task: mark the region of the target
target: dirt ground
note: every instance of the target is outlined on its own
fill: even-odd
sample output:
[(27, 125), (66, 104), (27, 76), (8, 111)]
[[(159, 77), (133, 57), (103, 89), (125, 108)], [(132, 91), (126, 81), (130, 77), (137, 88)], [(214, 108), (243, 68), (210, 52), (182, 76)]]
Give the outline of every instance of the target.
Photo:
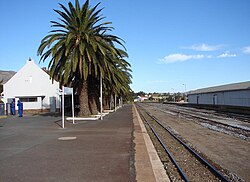
[(146, 109), (154, 115), (160, 120), (165, 122), (174, 132), (178, 134), (199, 151), (206, 155), (210, 160), (219, 165), (224, 169), (228, 170), (231, 174), (231, 178), (237, 179), (237, 176), (246, 181), (250, 181), (250, 142), (222, 133), (208, 129), (190, 120), (181, 117), (180, 119), (176, 116), (166, 114), (161, 111), (157, 110), (153, 107), (147, 105)]

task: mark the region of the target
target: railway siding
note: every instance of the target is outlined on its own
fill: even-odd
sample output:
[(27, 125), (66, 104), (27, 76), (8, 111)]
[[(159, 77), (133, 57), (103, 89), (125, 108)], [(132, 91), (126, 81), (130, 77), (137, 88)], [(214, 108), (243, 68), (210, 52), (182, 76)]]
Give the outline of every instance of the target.
[(240, 138), (244, 140), (250, 141), (250, 121), (249, 117), (242, 118), (244, 117), (242, 116), (236, 118), (238, 119), (225, 116), (225, 114), (220, 115), (214, 111), (208, 110), (203, 110), (205, 109), (199, 110), (194, 108), (190, 108), (170, 105), (164, 104), (165, 105), (155, 104), (156, 106), (151, 105), (154, 107), (158, 107), (157, 109), (162, 111), (163, 112), (168, 113), (172, 113), (172, 115), (178, 115), (179, 119), (181, 117), (192, 119), (195, 123), (196, 122), (200, 124), (204, 127), (227, 134)]
[[(158, 119), (148, 113), (144, 111), (142, 111), (143, 118), (144, 118), (151, 129), (158, 138), (165, 150), (168, 154), (175, 165), (178, 169), (180, 173), (184, 180), (185, 181), (219, 181), (221, 180), (210, 171), (211, 170), (220, 176), (223, 181), (227, 181), (226, 179), (213, 168), (209, 168), (211, 165), (207, 163), (204, 159), (200, 158), (197, 157), (197, 153), (193, 152), (193, 150), (185, 145), (182, 141), (174, 136), (170, 131), (165, 129), (165, 128)], [(203, 159), (201, 160), (196, 160), (198, 159)], [(203, 162), (205, 161), (206, 163)]]
[(146, 110), (156, 116), (160, 121), (164, 121), (171, 129), (173, 131), (184, 139), (188, 145), (200, 152), (204, 156), (205, 156), (214, 164), (219, 167), (222, 171), (227, 173), (231, 181), (250, 181), (250, 177), (248, 173), (249, 169), (249, 165), (248, 161), (250, 160), (249, 151), (250, 153), (249, 141), (242, 140), (233, 136), (216, 131), (211, 130), (202, 126), (196, 122), (194, 122), (194, 119), (189, 119), (181, 117), (179, 118), (177, 113), (170, 111), (162, 112), (164, 106), (159, 106), (159, 104), (153, 105), (143, 104), (140, 105), (145, 106)]

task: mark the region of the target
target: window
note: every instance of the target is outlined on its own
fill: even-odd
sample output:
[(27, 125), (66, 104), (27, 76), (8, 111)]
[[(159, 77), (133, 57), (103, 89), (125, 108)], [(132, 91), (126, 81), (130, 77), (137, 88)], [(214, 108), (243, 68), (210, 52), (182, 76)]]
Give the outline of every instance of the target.
[(22, 98), (18, 99), (22, 102), (37, 102), (37, 97), (24, 97)]

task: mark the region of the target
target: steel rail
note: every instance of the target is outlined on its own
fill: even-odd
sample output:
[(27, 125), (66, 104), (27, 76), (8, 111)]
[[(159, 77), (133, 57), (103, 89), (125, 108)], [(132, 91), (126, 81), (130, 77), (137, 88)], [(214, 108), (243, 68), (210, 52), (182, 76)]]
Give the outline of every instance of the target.
[(140, 114), (146, 123), (147, 123), (151, 130), (154, 134), (157, 139), (160, 143), (170, 158), (172, 162), (173, 162), (177, 169), (179, 173), (182, 177), (185, 182), (189, 182), (189, 181), (186, 175), (176, 161), (168, 149), (165, 145), (160, 138), (157, 133), (151, 125), (143, 115), (139, 109)]
[(241, 130), (248, 132), (249, 132), (249, 129), (246, 129), (241, 127), (228, 124), (219, 122), (216, 121), (202, 116), (197, 116), (189, 112), (186, 111), (182, 112), (184, 111), (180, 112), (180, 114), (181, 114), (191, 117), (198, 119), (199, 119), (211, 122), (219, 125), (223, 125), (224, 126), (233, 128)]
[(203, 158), (201, 156), (188, 146), (181, 140), (172, 133), (169, 129), (162, 125), (162, 124), (157, 118), (146, 111), (145, 112), (154, 120), (162, 127), (172, 136), (178, 141), (189, 151), (198, 159), (204, 164), (209, 167), (209, 170), (217, 177), (221, 180), (226, 182), (230, 182), (217, 170), (207, 161)]
[(168, 110), (172, 112), (174, 112), (178, 114), (181, 114), (188, 117), (192, 117), (194, 118), (203, 120), (211, 122), (219, 125), (223, 125), (224, 126), (233, 128), (241, 130), (248, 132), (249, 132), (249, 129), (246, 129), (241, 127), (228, 124), (219, 122), (203, 116), (195, 115), (192, 113), (195, 111), (190, 111), (189, 109), (189, 111), (186, 109), (182, 109), (181, 111), (177, 109), (173, 108), (169, 109), (171, 108), (166, 108), (166, 110)]
[(186, 108), (185, 110), (187, 110), (187, 108), (195, 109), (198, 110), (198, 109), (202, 109), (203, 111), (201, 112), (210, 114), (209, 110), (210, 111), (216, 111), (213, 113), (212, 114), (216, 116), (220, 116), (232, 118), (243, 120), (245, 120), (241, 122), (248, 122), (249, 124), (250, 120), (249, 121), (250, 117), (250, 114), (244, 113), (237, 113), (229, 111), (222, 111), (218, 110), (215, 108), (205, 108), (198, 106), (200, 105), (195, 106), (191, 107), (193, 106), (174, 104), (164, 103), (162, 104), (167, 105), (173, 108), (173, 106), (180, 108)]

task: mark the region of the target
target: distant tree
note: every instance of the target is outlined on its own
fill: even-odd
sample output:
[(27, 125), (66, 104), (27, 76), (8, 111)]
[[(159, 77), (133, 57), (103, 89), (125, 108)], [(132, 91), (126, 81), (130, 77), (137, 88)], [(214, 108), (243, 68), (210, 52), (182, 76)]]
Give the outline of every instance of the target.
[(174, 101), (174, 98), (172, 94), (168, 93), (166, 95), (166, 99), (164, 99), (168, 102)]
[(137, 94), (137, 96), (143, 96), (147, 95), (145, 92), (141, 91), (140, 90)]
[(175, 94), (175, 100), (178, 102), (184, 100), (184, 94), (179, 92)]

